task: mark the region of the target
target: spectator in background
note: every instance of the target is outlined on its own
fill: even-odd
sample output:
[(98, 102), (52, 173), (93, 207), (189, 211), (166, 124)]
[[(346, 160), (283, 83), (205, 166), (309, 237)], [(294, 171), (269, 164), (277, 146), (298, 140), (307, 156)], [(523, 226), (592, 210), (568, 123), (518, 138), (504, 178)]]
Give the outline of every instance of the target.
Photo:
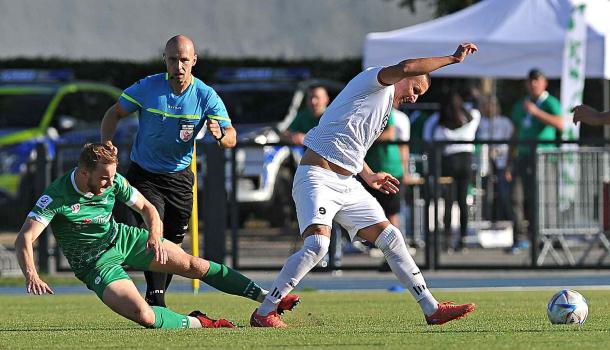
[[(403, 161), (400, 146), (396, 144), (386, 144), (386, 142), (396, 141), (398, 138), (396, 123), (397, 112), (401, 114), (398, 118), (403, 117), (407, 119), (408, 126), (408, 117), (403, 113), (396, 109), (397, 104), (393, 104), (395, 105), (390, 113), (386, 127), (366, 154), (365, 161), (374, 172), (386, 172), (398, 179), (403, 179), (405, 163)], [(400, 216), (401, 196), (400, 192), (394, 193), (383, 193), (366, 185), (363, 179), (360, 179), (363, 184), (365, 189), (378, 201), (390, 223), (396, 227), (400, 227)], [(384, 261), (381, 269), (390, 271), (389, 265)], [(403, 138), (405, 130), (404, 121), (401, 120), (401, 130)], [(373, 256), (376, 249), (371, 243), (370, 247)], [(416, 251), (409, 246), (409, 253), (413, 255)], [(383, 253), (379, 252), (379, 257), (383, 257)], [(407, 156), (407, 168), (408, 166), (408, 154)], [(404, 187), (399, 185), (402, 189)]]
[[(413, 209), (414, 201), (413, 192), (410, 185), (415, 184), (414, 180), (410, 175), (409, 163), (410, 147), (408, 144), (398, 145), (403, 172), (401, 181), (402, 185), (402, 190), (404, 194), (405, 214), (402, 219), (405, 223), (402, 231), (406, 237), (408, 242), (413, 240), (414, 233), (413, 220)], [(398, 141), (406, 142), (410, 141), (411, 131), (411, 123), (409, 117), (396, 106), (393, 110), (393, 117), (396, 137), (394, 138)], [(412, 255), (414, 255), (416, 251), (414, 247), (410, 246), (409, 250)]]
[[(515, 104), (512, 111), (512, 119), (515, 125), (514, 139), (521, 141), (534, 140), (556, 140), (556, 133), (563, 131), (563, 120), (561, 114), (561, 108), (559, 100), (547, 92), (548, 81), (540, 69), (532, 69), (528, 74), (526, 85), (528, 95), (524, 97)], [(514, 153), (512, 146), (509, 155), (515, 158), (510, 158), (505, 176), (511, 184), (512, 217), (514, 222), (513, 233), (513, 245), (508, 252), (516, 253), (529, 247), (529, 231), (526, 223), (526, 219), (531, 225), (534, 212), (530, 206), (533, 202), (532, 191), (527, 190), (535, 185), (533, 176), (531, 147), (527, 145), (518, 145)]]
[(292, 144), (299, 145), (303, 145), (305, 135), (308, 131), (317, 126), (320, 119), (330, 101), (326, 88), (320, 85), (314, 85), (309, 88), (307, 94), (306, 108), (299, 111), (285, 133), (285, 135)]
[[(370, 148), (366, 154), (365, 161), (369, 166), (373, 172), (386, 172), (398, 179), (402, 179), (403, 175), (403, 166), (399, 146), (395, 144), (384, 144), (396, 140), (396, 129), (394, 120), (395, 114), (395, 110), (391, 110), (386, 127), (376, 141)], [(399, 215), (400, 209), (400, 193), (383, 193), (366, 185), (365, 188), (381, 205), (390, 223), (396, 227), (400, 227), (400, 219)]]
[[(445, 248), (461, 251), (464, 247), (465, 238), (467, 233), (468, 217), (468, 209), (466, 201), (468, 187), (472, 170), (472, 154), (474, 150), (474, 144), (447, 144), (442, 151), (441, 172), (442, 176), (447, 176), (453, 179), (445, 196), (444, 227), (445, 231)], [(457, 92), (452, 92), (444, 96), (438, 118), (438, 124), (433, 133), (433, 139), (437, 141), (473, 141), (481, 118), (480, 111), (465, 106), (463, 99)], [(451, 238), (452, 205), (457, 200), (460, 213), (460, 238), (454, 247), (450, 246)]]
[(574, 108), (574, 115), (573, 119), (574, 123), (581, 122), (591, 125), (596, 126), (607, 124), (610, 124), (610, 111), (600, 112), (586, 105), (579, 105)]
[[(397, 108), (398, 106), (393, 109), (393, 117), (395, 132), (395, 140), (398, 141), (406, 142), (410, 141), (410, 121), (408, 116)], [(401, 163), (403, 168), (402, 183), (406, 185), (411, 182), (409, 168), (409, 155), (410, 149), (408, 144), (403, 144), (398, 146), (400, 155)]]
[[(495, 144), (491, 145), (483, 145), (483, 154), (487, 153), (485, 161), (489, 160), (491, 164), (493, 182), (493, 186), (483, 186), (490, 189), (489, 196), (496, 199), (493, 202), (491, 217), (493, 221), (509, 219), (511, 215), (510, 200), (510, 188), (505, 176), (509, 153), (509, 148), (508, 144)], [(480, 104), (481, 120), (476, 135), (476, 139), (484, 141), (497, 141), (508, 140), (513, 136), (514, 128), (512, 121), (507, 117), (502, 115), (496, 96), (492, 95), (486, 95), (481, 98)]]

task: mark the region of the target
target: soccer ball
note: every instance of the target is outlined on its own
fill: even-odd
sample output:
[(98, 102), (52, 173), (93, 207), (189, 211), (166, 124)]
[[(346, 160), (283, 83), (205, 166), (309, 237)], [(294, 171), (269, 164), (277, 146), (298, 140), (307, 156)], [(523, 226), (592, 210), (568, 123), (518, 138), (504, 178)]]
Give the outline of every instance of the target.
[(573, 290), (564, 289), (554, 295), (550, 300), (547, 307), (548, 318), (552, 324), (578, 324), (582, 325), (586, 320), (588, 315), (588, 305), (586, 299), (579, 293)]

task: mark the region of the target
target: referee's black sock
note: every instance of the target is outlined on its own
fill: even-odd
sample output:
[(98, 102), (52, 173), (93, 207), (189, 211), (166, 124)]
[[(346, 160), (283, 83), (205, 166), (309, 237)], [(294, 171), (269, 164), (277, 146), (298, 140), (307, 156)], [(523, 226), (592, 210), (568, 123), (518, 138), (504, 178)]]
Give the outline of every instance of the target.
[(145, 299), (148, 304), (152, 306), (157, 306), (166, 307), (164, 296), (166, 287), (167, 275), (166, 273), (163, 273), (146, 271), (144, 273), (147, 284), (147, 289)]
[(166, 274), (166, 280), (165, 287), (165, 291), (167, 291), (172, 280), (173, 276), (173, 274)]

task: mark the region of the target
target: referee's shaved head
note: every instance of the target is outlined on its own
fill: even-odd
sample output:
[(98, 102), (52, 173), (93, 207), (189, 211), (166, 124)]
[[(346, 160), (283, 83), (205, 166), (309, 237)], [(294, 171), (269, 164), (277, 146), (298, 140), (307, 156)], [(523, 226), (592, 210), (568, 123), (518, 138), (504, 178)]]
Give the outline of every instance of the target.
[(165, 49), (166, 53), (168, 49), (176, 48), (177, 47), (192, 48), (192, 52), (195, 53), (195, 46), (193, 41), (189, 38), (183, 35), (176, 35), (168, 40), (165, 47)]

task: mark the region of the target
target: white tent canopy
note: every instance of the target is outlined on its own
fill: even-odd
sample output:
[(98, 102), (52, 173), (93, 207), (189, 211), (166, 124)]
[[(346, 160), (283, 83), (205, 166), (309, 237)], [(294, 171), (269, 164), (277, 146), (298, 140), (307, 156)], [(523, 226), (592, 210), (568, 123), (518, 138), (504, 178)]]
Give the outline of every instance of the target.
[[(468, 59), (466, 64), (451, 65), (432, 74), (438, 76), (471, 77), (524, 78), (529, 70), (534, 67), (542, 69), (549, 78), (560, 78), (562, 70), (562, 62), (565, 34), (572, 6), (571, 0), (486, 0), (450, 15), (416, 25), (388, 32), (367, 34), (364, 45), (364, 59), (363, 63), (365, 67), (395, 64), (406, 58), (439, 56), (453, 53), (459, 43), (473, 42), (478, 45), (480, 51)], [(587, 0), (586, 4), (587, 38), (586, 69), (586, 78), (610, 78), (610, 0)]]

